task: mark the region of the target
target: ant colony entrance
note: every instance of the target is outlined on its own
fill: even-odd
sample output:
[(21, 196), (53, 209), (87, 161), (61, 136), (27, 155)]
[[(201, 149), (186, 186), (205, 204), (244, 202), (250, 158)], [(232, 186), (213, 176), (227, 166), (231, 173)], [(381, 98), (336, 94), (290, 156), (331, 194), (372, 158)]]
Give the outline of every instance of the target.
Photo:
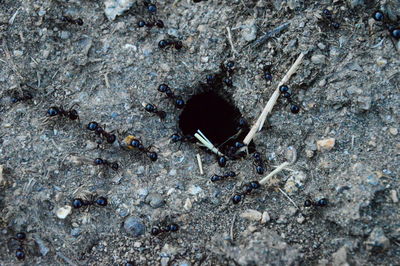
[(236, 142), (241, 142), (249, 130), (248, 126), (237, 107), (233, 105), (230, 101), (213, 90), (206, 90), (208, 91), (198, 93), (190, 98), (184, 108), (179, 118), (179, 127), (184, 136), (193, 136), (199, 130), (210, 140), (212, 144), (225, 154), (229, 154), (229, 148), (234, 146)]

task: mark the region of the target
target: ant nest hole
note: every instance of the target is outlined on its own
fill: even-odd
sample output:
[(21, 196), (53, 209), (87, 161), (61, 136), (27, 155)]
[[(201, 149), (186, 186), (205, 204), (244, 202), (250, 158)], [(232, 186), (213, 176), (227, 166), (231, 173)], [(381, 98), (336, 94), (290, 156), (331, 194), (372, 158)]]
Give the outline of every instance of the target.
[[(237, 107), (232, 102), (228, 92), (223, 92), (222, 95), (214, 90), (207, 91), (204, 91), (194, 95), (189, 99), (179, 117), (179, 127), (185, 137), (188, 135), (193, 136), (199, 130), (212, 142), (214, 146), (224, 153), (237, 142), (241, 142), (249, 131), (247, 123), (243, 124), (243, 120), (242, 115)], [(250, 143), (249, 148), (254, 151), (254, 144)]]

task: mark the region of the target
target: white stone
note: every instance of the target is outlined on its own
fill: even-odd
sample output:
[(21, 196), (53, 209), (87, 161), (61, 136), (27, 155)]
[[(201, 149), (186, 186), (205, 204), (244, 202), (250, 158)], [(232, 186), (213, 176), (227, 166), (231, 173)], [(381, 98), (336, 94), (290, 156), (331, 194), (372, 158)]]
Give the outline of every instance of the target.
[(270, 217), (268, 212), (266, 211), (264, 211), (262, 215), (261, 222), (261, 224), (264, 224), (270, 221)]
[(107, 16), (108, 20), (113, 21), (117, 16), (122, 15), (125, 11), (129, 10), (135, 1), (136, 0), (106, 0), (104, 3), (105, 7), (104, 11), (106, 16)]
[(329, 138), (327, 139), (318, 140), (317, 143), (317, 147), (318, 151), (327, 151), (332, 150), (335, 144), (335, 138)]
[(60, 207), (60, 208), (56, 210), (56, 216), (60, 219), (64, 219), (71, 213), (72, 209), (72, 207), (68, 205), (64, 205), (66, 206)]
[(260, 221), (262, 217), (262, 213), (258, 211), (250, 209), (249, 209), (240, 214), (241, 219), (242, 218), (247, 219), (251, 221)]

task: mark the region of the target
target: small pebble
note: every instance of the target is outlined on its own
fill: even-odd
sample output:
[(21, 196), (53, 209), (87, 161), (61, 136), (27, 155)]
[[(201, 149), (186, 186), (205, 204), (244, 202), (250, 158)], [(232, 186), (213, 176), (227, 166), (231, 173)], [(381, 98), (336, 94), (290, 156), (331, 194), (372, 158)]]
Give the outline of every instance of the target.
[(72, 207), (68, 205), (63, 206), (65, 207), (60, 207), (60, 208), (56, 210), (56, 216), (60, 219), (64, 219), (71, 213), (72, 209)]
[(394, 203), (398, 203), (399, 201), (397, 194), (397, 191), (395, 190), (391, 190), (390, 192), (390, 196), (393, 202)]
[(164, 206), (165, 202), (164, 198), (160, 194), (156, 193), (150, 193), (146, 198), (146, 203), (148, 203), (151, 207), (155, 208), (159, 208), (163, 206)]
[(369, 237), (364, 243), (366, 245), (366, 249), (371, 252), (381, 252), (386, 250), (389, 249), (390, 245), (390, 240), (386, 237), (382, 228), (380, 227), (375, 227), (371, 233)]
[(312, 158), (314, 155), (314, 151), (310, 150), (305, 150), (306, 156), (308, 158)]
[(184, 207), (184, 209), (188, 211), (189, 210), (192, 208), (192, 203), (190, 199), (188, 198), (187, 198), (183, 207)]
[(389, 128), (390, 135), (391, 133), (394, 137), (395, 136), (398, 134), (398, 129), (393, 127)]
[(329, 138), (327, 139), (318, 140), (317, 143), (317, 147), (318, 151), (328, 151), (332, 150), (335, 145), (335, 138)]
[(125, 230), (128, 234), (132, 236), (137, 237), (144, 234), (145, 232), (145, 226), (139, 218), (130, 216), (124, 222), (123, 226)]
[(40, 235), (35, 235), (34, 237), (35, 241), (37, 244), (39, 248), (39, 253), (40, 251), (41, 256), (46, 256), (50, 250), (46, 245), (45, 241), (42, 240), (39, 236)]
[(322, 55), (314, 55), (311, 57), (311, 61), (315, 64), (324, 64), (326, 61), (326, 56)]
[(244, 22), (242, 33), (242, 39), (244, 39), (244, 41), (249, 42), (255, 40), (257, 37), (257, 27), (254, 19), (249, 19)]
[(18, 57), (23, 55), (23, 51), (19, 50), (14, 50), (13, 52), (14, 56)]
[(300, 215), (296, 220), (298, 223), (303, 224), (305, 220), (305, 217), (302, 215)]
[(0, 165), (0, 185), (2, 185), (6, 182), (5, 181), (3, 174), (3, 165)]
[(247, 219), (251, 221), (260, 221), (262, 217), (262, 213), (258, 211), (250, 209), (249, 209), (240, 214), (241, 219), (242, 218)]
[(347, 261), (347, 250), (346, 246), (342, 246), (341, 248), (334, 253), (332, 255), (333, 265), (350, 265)]
[(266, 211), (265, 211), (262, 213), (261, 224), (264, 224), (270, 221), (270, 217), (268, 212)]
[(189, 194), (194, 195), (196, 195), (202, 192), (202, 188), (198, 186), (194, 185), (191, 185), (188, 190)]
[(79, 228), (72, 228), (70, 233), (72, 237), (73, 236), (74, 237), (78, 237), (81, 233), (81, 229)]
[(66, 40), (64, 39), (69, 39), (71, 35), (71, 33), (67, 31), (61, 31), (60, 34), (60, 38)]

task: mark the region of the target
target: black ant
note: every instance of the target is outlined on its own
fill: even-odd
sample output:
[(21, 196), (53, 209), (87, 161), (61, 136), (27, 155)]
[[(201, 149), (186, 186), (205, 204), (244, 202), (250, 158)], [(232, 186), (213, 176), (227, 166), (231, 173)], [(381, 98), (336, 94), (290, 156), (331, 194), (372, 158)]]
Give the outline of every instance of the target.
[(68, 117), (69, 119), (74, 120), (79, 119), (79, 117), (78, 113), (76, 109), (72, 109), (72, 107), (68, 110), (69, 111), (65, 110), (61, 107), (52, 106), (47, 110), (47, 114), (49, 117), (60, 116)]
[(304, 205), (304, 207), (310, 207), (312, 206), (323, 207), (327, 206), (329, 202), (327, 198), (321, 198), (321, 199), (314, 201), (308, 200), (310, 199), (305, 200)]
[(83, 208), (81, 207), (95, 205), (102, 207), (103, 207), (107, 206), (108, 202), (107, 198), (102, 196), (101, 196), (96, 199), (92, 198), (91, 200), (86, 200), (79, 198), (74, 198), (72, 201), (72, 207), (76, 209)]
[(10, 238), (10, 240), (16, 240), (18, 243), (18, 245), (15, 252), (15, 255), (18, 260), (24, 260), (26, 255), (25, 253), (24, 244), (26, 240), (26, 233), (22, 232), (20, 232), (16, 234), (15, 237)]
[(265, 80), (271, 82), (273, 78), (271, 72), (271, 70), (272, 66), (270, 65), (266, 65), (265, 67), (264, 65), (263, 72), (263, 76)]
[(157, 20), (153, 22), (147, 22), (143, 20), (139, 20), (137, 23), (138, 27), (142, 27), (146, 26), (150, 28), (154, 26), (154, 25), (158, 27), (159, 28), (164, 28), (164, 22), (161, 20)]
[(164, 111), (158, 110), (156, 106), (152, 104), (149, 103), (145, 105), (145, 110), (148, 112), (156, 114), (161, 120), (165, 119), (166, 115), (166, 112)]
[(372, 16), (373, 19), (378, 22), (382, 22), (384, 27), (386, 27), (392, 37), (397, 40), (400, 39), (400, 27), (396, 27), (392, 25), (390, 25), (390, 21), (384, 16), (383, 12), (379, 11), (375, 11)]
[(158, 91), (166, 94), (166, 96), (172, 100), (176, 108), (181, 109), (184, 107), (185, 103), (181, 96), (177, 95), (174, 94), (170, 87), (166, 84), (160, 84), (158, 88)]
[(207, 0), (193, 0), (194, 3), (199, 3), (203, 1), (204, 2), (209, 1)]
[(151, 230), (151, 235), (156, 236), (160, 234), (166, 233), (169, 232), (177, 232), (179, 229), (179, 225), (174, 223), (163, 226), (154, 226)]
[(114, 170), (115, 171), (117, 171), (119, 167), (118, 163), (116, 162), (111, 162), (107, 160), (99, 158), (97, 158), (94, 160), (94, 164), (97, 165), (102, 165), (107, 166)]
[(259, 189), (261, 186), (261, 184), (257, 181), (251, 181), (251, 182), (244, 184), (242, 188), (242, 193), (235, 194), (231, 199), (233, 203), (234, 204), (238, 204), (241, 200), (245, 198), (245, 196), (250, 194), (254, 191), (253, 190)]
[(234, 68), (235, 64), (233, 61), (228, 61), (224, 66), (223, 62), (220, 66), (220, 72), (215, 74), (208, 74), (206, 77), (206, 83), (213, 88), (220, 87), (223, 82), (226, 86), (231, 87), (233, 86), (233, 82), (231, 77), (234, 72)]
[(230, 177), (235, 177), (236, 175), (236, 173), (232, 171), (227, 171), (229, 172), (225, 172), (222, 176), (220, 175), (213, 175), (210, 179), (211, 182), (215, 182), (220, 181), (226, 179)]
[(87, 128), (88, 130), (96, 132), (95, 133), (95, 134), (105, 138), (107, 142), (111, 144), (115, 142), (117, 138), (116, 139), (116, 135), (105, 131), (98, 123), (93, 121), (93, 122), (88, 123)]
[(149, 13), (151, 17), (151, 20), (146, 22), (147, 21), (142, 20), (138, 21), (137, 25), (139, 26), (137, 27), (142, 27), (146, 26), (150, 28), (154, 26), (155, 25), (159, 28), (164, 28), (164, 23), (162, 20), (158, 19), (156, 21), (155, 16), (155, 15), (157, 11), (157, 6), (154, 4), (150, 2), (152, 1), (145, 0), (144, 3), (144, 5), (146, 9)]
[(300, 108), (298, 104), (294, 103), (294, 102), (292, 99), (292, 95), (289, 90), (289, 87), (286, 85), (281, 85), (279, 88), (279, 90), (282, 96), (287, 99), (288, 103), (291, 104), (290, 109), (290, 110), (293, 114), (297, 114), (300, 110)]
[(265, 173), (264, 172), (265, 170), (264, 165), (261, 154), (258, 152), (256, 152), (252, 155), (254, 159), (254, 164), (256, 167), (256, 172), (261, 175)]
[(133, 136), (127, 136), (124, 140), (127, 145), (127, 148), (130, 149), (136, 149), (143, 153), (152, 161), (156, 161), (158, 158), (158, 156), (156, 152), (150, 151), (151, 146), (147, 148), (145, 148), (141, 141)]
[(61, 19), (61, 21), (66, 22), (77, 25), (82, 26), (83, 24), (83, 20), (80, 18), (75, 19), (71, 17), (67, 16), (62, 16)]
[(14, 103), (25, 101), (27, 101), (33, 99), (32, 93), (31, 95), (29, 92), (25, 92), (20, 96), (15, 96), (11, 97), (11, 102)]
[(162, 39), (164, 40), (160, 40), (158, 44), (159, 48), (163, 49), (168, 47), (172, 46), (177, 50), (179, 50), (183, 48), (183, 43), (180, 41), (170, 40), (166, 40)]
[(325, 22), (328, 22), (330, 26), (334, 28), (335, 29), (339, 29), (340, 27), (340, 23), (339, 23), (335, 21), (334, 22), (333, 16), (330, 10), (326, 9), (325, 9), (322, 11), (323, 17), (325, 20)]

